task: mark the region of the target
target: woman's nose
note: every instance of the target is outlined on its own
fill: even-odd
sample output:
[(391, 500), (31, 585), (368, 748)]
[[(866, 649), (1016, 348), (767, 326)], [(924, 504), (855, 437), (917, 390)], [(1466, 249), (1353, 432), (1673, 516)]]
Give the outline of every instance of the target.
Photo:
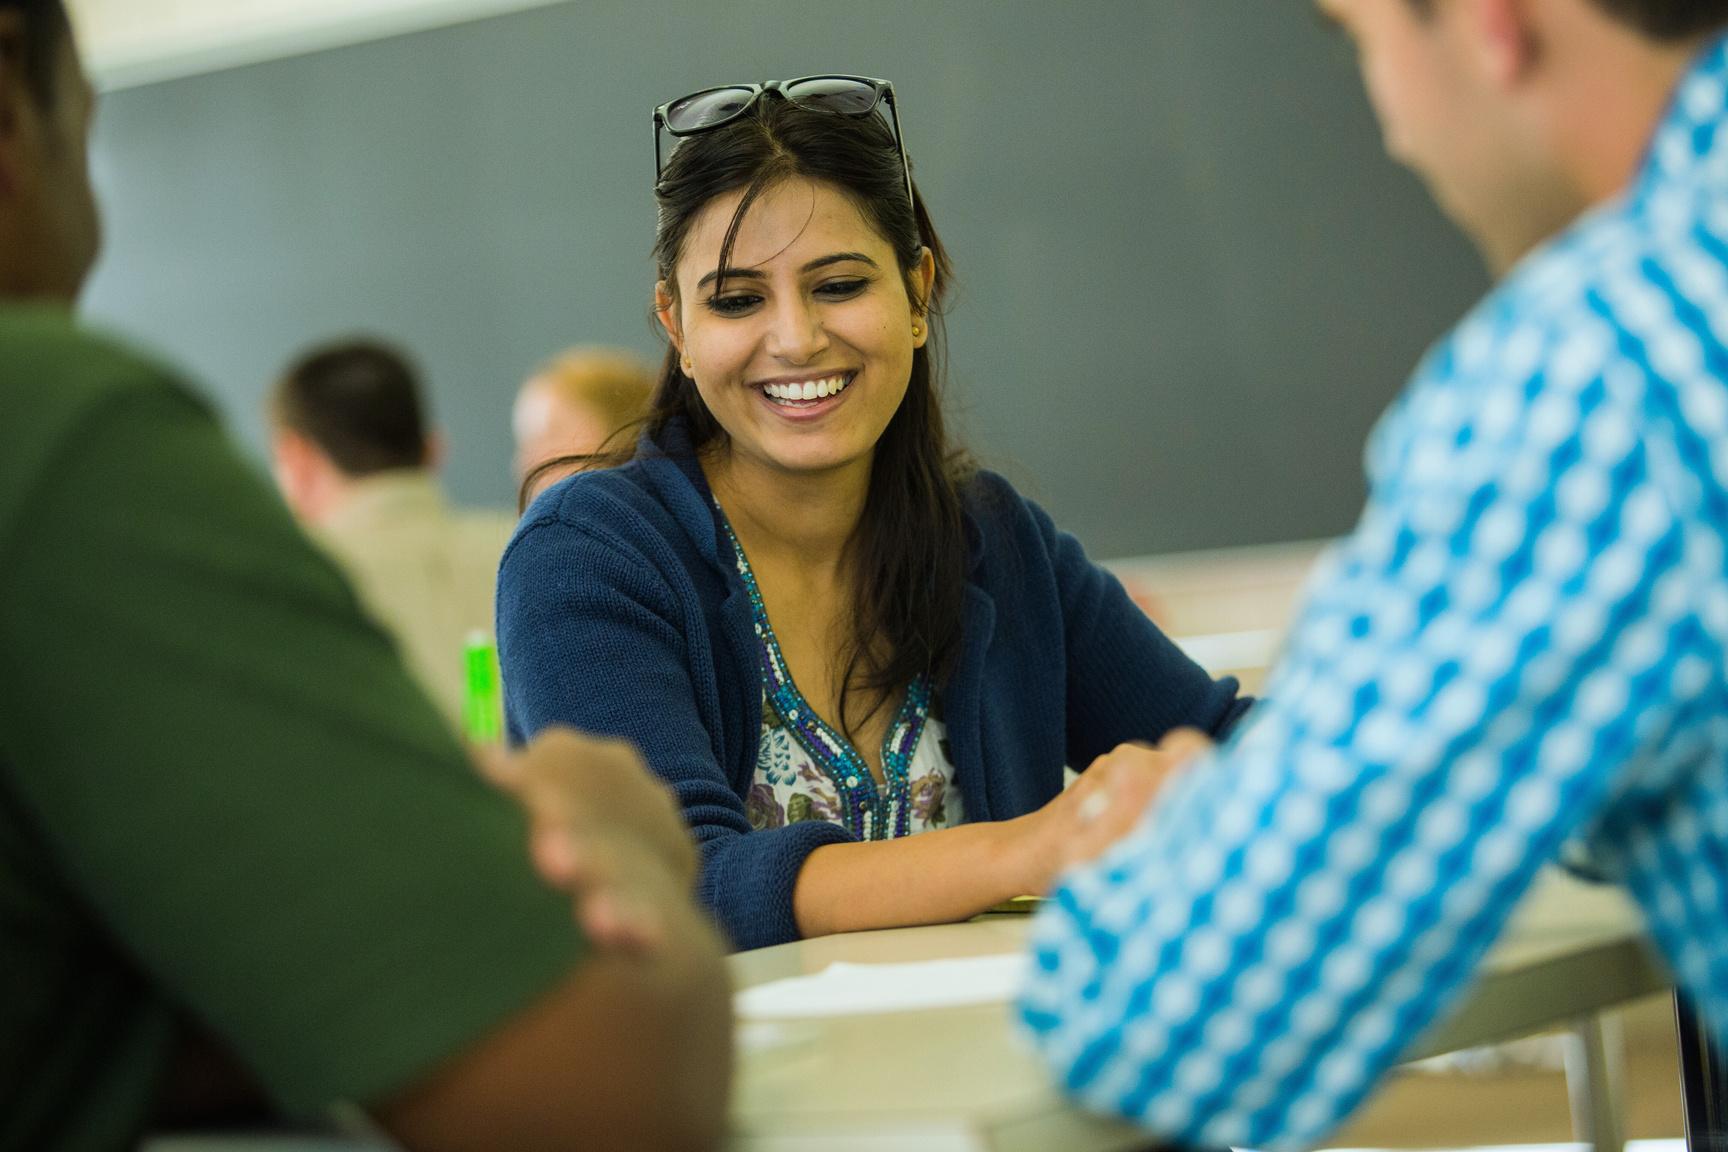
[(794, 365), (806, 364), (827, 349), (830, 341), (818, 311), (801, 300), (790, 299), (781, 301), (771, 314), (765, 349), (770, 355)]

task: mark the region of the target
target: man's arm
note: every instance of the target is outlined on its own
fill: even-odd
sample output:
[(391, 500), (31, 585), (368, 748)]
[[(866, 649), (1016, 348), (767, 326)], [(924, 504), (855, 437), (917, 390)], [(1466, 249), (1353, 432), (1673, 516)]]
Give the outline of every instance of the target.
[(674, 798), (624, 743), (551, 727), (519, 755), (506, 757), (496, 766), (500, 779), (529, 809), (533, 854), (544, 878), (573, 894), (576, 914), (599, 951), (541, 1000), (477, 1045), (375, 1109), (376, 1118), (411, 1152), (560, 1149), (676, 1150), (712, 1147), (722, 1131), (730, 1079), (731, 1043), (730, 984), (717, 933), (689, 896), (697, 860)]
[(410, 1152), (562, 1152), (574, 1147), (622, 1151), (707, 1149), (716, 1145), (723, 1129), (730, 1078), (731, 1012), (728, 978), (715, 934), (681, 893), (664, 903), (663, 941), (650, 956), (614, 951), (595, 954), (539, 1002), (429, 1077), (374, 1109), (378, 1121)]
[(1069, 877), (1035, 927), (1035, 972), (1021, 1010), (1060, 1081), (1089, 1106), (1129, 1116), (1178, 1143), (1309, 1147), (1340, 1121), (1426, 1025), (1456, 999), (1541, 864), (1626, 788), (1631, 770), (1652, 771), (1678, 730), (1674, 718), (1709, 689), (1718, 659), (1696, 617), (1700, 578), (1719, 579), (1719, 561), (1692, 546), (1674, 508), (1673, 446), (1643, 408), (1648, 376), (1604, 347), (1608, 334), (1585, 318), (1558, 338), (1585, 344), (1545, 352), (1568, 370), (1530, 379), (1529, 365), (1543, 362), (1542, 335), (1523, 332), (1473, 377), (1420, 387), (1375, 444), (1374, 496), (1357, 533), (1330, 558), (1261, 705), (1229, 744), (1171, 783), (1137, 833)]
[[(88, 916), (152, 988), (208, 1028), (249, 1069), (283, 1112), (312, 1116), (343, 1100), (371, 1106), (412, 1147), (696, 1147), (719, 1129), (727, 1077), (727, 984), (714, 937), (688, 901), (688, 871), (664, 825), (604, 811), (594, 825), (614, 865), (610, 887), (576, 875), (578, 903), (647, 914), (657, 933), (591, 944), (572, 922), (571, 901), (533, 875), (521, 811), (480, 781), (387, 642), (201, 410), (164, 385), (123, 391), (100, 407), (53, 459), (0, 551), (0, 706), (7, 776)], [(595, 780), (617, 792), (619, 773)]]

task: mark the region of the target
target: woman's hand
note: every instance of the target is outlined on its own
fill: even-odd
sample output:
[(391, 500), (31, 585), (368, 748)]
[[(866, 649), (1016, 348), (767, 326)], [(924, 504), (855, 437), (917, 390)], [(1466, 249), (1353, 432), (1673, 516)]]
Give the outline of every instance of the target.
[(1212, 745), (1200, 731), (1184, 729), (1170, 732), (1157, 748), (1125, 744), (1095, 761), (1072, 786), (1035, 812), (1011, 820), (965, 824), (893, 840), (832, 844), (817, 848), (807, 856), (794, 888), (794, 913), (803, 936), (963, 920), (1013, 897), (1047, 892), (1065, 868), (1092, 859), (1133, 828), (1164, 783), (1192, 756)]
[(623, 741), (580, 734), (556, 726), (543, 732), (520, 753), (488, 766), (488, 775), (511, 791), (526, 807), (530, 821), (530, 849), (536, 868), (548, 882), (576, 897), (576, 919), (599, 947), (645, 952), (661, 944), (669, 917), (685, 913), (699, 862), (674, 795), (647, 769), (636, 750)]
[(1044, 892), (1062, 870), (1094, 859), (1137, 825), (1159, 790), (1194, 756), (1214, 746), (1209, 737), (1192, 728), (1171, 730), (1156, 747), (1138, 743), (1124, 744), (1096, 759), (1066, 791), (1026, 819), (1039, 822), (1027, 843), (1037, 885), (1029, 891)]

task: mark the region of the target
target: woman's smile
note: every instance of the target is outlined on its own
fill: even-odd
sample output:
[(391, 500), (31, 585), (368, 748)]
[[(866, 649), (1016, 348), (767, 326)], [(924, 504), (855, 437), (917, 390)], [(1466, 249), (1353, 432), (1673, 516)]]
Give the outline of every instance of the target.
[(827, 372), (819, 376), (801, 376), (764, 381), (752, 386), (771, 410), (783, 418), (800, 422), (813, 421), (836, 409), (846, 397), (848, 388), (858, 374), (857, 369)]

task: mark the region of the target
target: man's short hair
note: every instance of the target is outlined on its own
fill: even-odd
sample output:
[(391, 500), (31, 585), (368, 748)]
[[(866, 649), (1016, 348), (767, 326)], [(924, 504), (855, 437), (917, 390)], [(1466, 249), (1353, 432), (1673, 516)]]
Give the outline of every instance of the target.
[[(1635, 29), (1651, 40), (1671, 42), (1684, 40), (1728, 26), (1728, 0), (1591, 0), (1594, 4), (1622, 23)], [(1409, 0), (1413, 5), (1425, 13), (1432, 10), (1436, 0)]]
[(1663, 41), (1684, 40), (1728, 25), (1728, 0), (1594, 0), (1597, 4), (1622, 22), (1635, 28), (1651, 39)]
[(272, 414), (278, 423), (311, 439), (344, 474), (357, 477), (391, 469), (421, 467), (426, 464), (426, 420), (416, 373), (405, 354), (381, 342), (362, 338), (321, 347), (306, 353), (289, 368), (272, 396)]
[(24, 35), (22, 67), (28, 84), (41, 106), (48, 107), (53, 103), (59, 52), (63, 44), (71, 35), (71, 25), (62, 0), (0, 0), (0, 11), (18, 12), (22, 19)]

